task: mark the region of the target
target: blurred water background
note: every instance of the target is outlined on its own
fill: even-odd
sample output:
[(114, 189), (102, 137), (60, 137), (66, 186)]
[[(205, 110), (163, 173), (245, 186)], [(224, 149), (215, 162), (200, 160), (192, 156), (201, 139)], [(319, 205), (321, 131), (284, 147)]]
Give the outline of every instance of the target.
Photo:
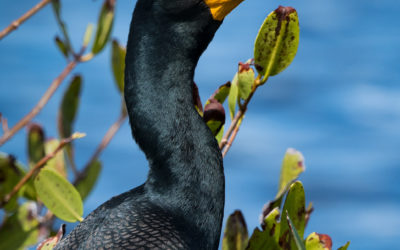
[[(328, 1), (307, 0), (299, 1), (274, 1), (246, 0), (226, 19), (198, 65), (195, 79), (199, 86), (203, 103), (219, 85), (231, 79), (238, 63), (252, 57), (253, 43), (259, 27), (267, 14), (279, 5), (290, 5), (298, 9), (301, 30), (298, 54), (290, 67), (278, 76), (270, 78), (269, 82), (257, 92), (235, 143), (225, 160), (226, 190), (225, 217), (238, 208), (244, 212), (250, 232), (259, 224), (259, 216), (262, 206), (276, 194), (282, 157), (289, 146), (304, 152), (307, 170), (300, 178), (305, 186), (307, 202), (312, 201), (315, 208), (306, 233), (316, 232), (330, 234), (336, 248), (351, 239), (350, 249), (399, 249), (400, 227), (400, 89), (400, 20), (397, 16), (400, 9), (400, 1), (393, 0), (348, 1), (344, 0)], [(45, 9), (0, 42), (0, 110), (12, 126), (29, 111), (67, 63), (54, 45), (53, 39), (59, 32), (51, 9), (49, 5)], [(89, 63), (79, 65), (74, 72), (83, 74), (84, 83), (76, 130), (87, 133), (87, 137), (76, 143), (77, 162), (80, 167), (86, 162), (107, 129), (118, 116), (120, 100), (113, 82), (110, 65), (110, 48), (108, 47), (101, 55)], [(85, 204), (85, 215), (105, 201), (144, 182), (147, 172), (147, 161), (132, 139), (127, 122), (101, 157), (104, 168), (96, 188)], [(88, 22), (96, 22), (101, 1), (64, 0), (62, 13), (72, 37), (73, 44), (78, 47)], [(136, 1), (118, 1), (113, 35), (122, 43), (126, 43), (131, 14)], [(65, 82), (46, 107), (34, 120), (44, 125), (48, 137), (57, 137), (56, 117)], [(34, 5), (37, 1), (0, 1), (0, 29), (4, 27)], [(27, 161), (25, 129), (2, 147), (0, 151), (13, 154), (23, 162)]]

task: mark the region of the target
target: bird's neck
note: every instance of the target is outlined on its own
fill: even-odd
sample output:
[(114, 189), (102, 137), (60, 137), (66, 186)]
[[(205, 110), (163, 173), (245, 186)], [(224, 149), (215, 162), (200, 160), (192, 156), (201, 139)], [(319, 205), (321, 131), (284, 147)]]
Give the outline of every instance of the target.
[(192, 88), (194, 71), (202, 51), (188, 50), (156, 39), (156, 35), (146, 33), (149, 31), (131, 28), (127, 49), (125, 80), (125, 97), (133, 135), (140, 147), (145, 153), (150, 165), (149, 175), (145, 185), (146, 191), (152, 200), (183, 216), (191, 217), (196, 227), (211, 228), (220, 228), (223, 214), (224, 198), (224, 177), (221, 153), (214, 137), (195, 109), (193, 103)]

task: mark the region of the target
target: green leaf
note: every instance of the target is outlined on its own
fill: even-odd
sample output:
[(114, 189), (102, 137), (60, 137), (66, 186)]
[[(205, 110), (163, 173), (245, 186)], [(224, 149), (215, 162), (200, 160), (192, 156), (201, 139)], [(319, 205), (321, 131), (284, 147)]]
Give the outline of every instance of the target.
[(63, 97), (58, 115), (58, 126), (59, 134), (60, 138), (67, 138), (71, 136), (73, 131), (73, 125), (75, 121), (78, 108), (79, 108), (80, 95), (82, 82), (82, 76), (76, 75), (71, 81), (68, 87), (65, 92)]
[(31, 124), (28, 128), (28, 150), (29, 164), (31, 168), (45, 156), (45, 152), (44, 143), (45, 137), (44, 132), (41, 126), (37, 124)]
[(87, 199), (86, 198), (90, 193), (95, 185), (100, 174), (102, 167), (102, 163), (98, 160), (93, 162), (92, 162), (88, 168), (87, 167), (87, 172), (83, 173), (83, 177), (79, 179), (75, 186), (80, 195), (82, 199), (83, 200)]
[(67, 58), (68, 58), (68, 53), (69, 53), (67, 45), (65, 43), (60, 37), (56, 36), (55, 38), (55, 42), (58, 48), (63, 55)]
[[(25, 174), (25, 169), (28, 169), (17, 161), (13, 156), (5, 154), (0, 152), (0, 178), (1, 182), (0, 189), (0, 200), (3, 200), (6, 195), (11, 192), (14, 187)], [(11, 212), (18, 208), (18, 200), (17, 202), (18, 197), (14, 196), (4, 207), (7, 212)], [(24, 184), (23, 188), (26, 186)]]
[[(305, 194), (303, 186), (300, 181), (297, 181), (291, 185), (288, 192), (282, 211), (287, 211), (288, 215), (292, 220), (294, 226), (299, 234), (300, 238), (303, 238), (305, 227)], [(286, 216), (282, 216), (281, 221), (281, 226), (280, 239), (284, 238), (283, 242), (288, 242), (290, 233), (287, 233), (290, 231)], [(293, 250), (296, 244), (292, 239), (290, 244)]]
[(263, 82), (270, 76), (276, 75), (288, 67), (296, 55), (299, 42), (299, 24), (297, 12), (294, 8), (280, 6), (280, 7), (268, 15), (260, 29), (255, 42), (254, 53), (255, 65), (257, 70), (260, 75), (264, 76)]
[(349, 245), (350, 245), (350, 241), (348, 241), (345, 245), (337, 249), (340, 250), (347, 250)]
[(91, 23), (90, 22), (87, 26), (86, 30), (85, 30), (83, 42), (83, 46), (86, 48), (90, 42), (92, 38), (93, 28), (93, 24)]
[[(59, 151), (53, 158), (48, 161), (47, 162), (44, 168), (54, 170), (64, 177), (68, 176), (67, 175), (65, 165), (65, 161), (63, 151)], [(52, 139), (47, 141), (46, 140), (45, 147), (46, 154), (50, 154), (54, 152), (60, 144), (60, 141), (56, 139)]]
[(0, 228), (0, 249), (26, 249), (26, 247), (36, 244), (38, 239), (39, 233), (39, 221), (37, 220), (36, 209), (36, 204), (32, 202), (28, 202), (23, 205), (19, 207), (17, 211), (10, 217), (6, 218)]
[(241, 99), (246, 100), (249, 96), (251, 92), (253, 84), (254, 84), (255, 76), (254, 70), (250, 67), (250, 64), (251, 60), (245, 63), (239, 63), (238, 78), (239, 96)]
[[(291, 220), (287, 211), (286, 210), (286, 215), (287, 223), (290, 229), (291, 235), (293, 238), (295, 242), (295, 246), (300, 250), (306, 250), (306, 247), (305, 247), (300, 235), (299, 234)], [(290, 249), (294, 249), (296, 248), (292, 248)]]
[(111, 32), (113, 24), (114, 16), (114, 1), (105, 1), (102, 7), (98, 20), (96, 34), (94, 42), (92, 49), (92, 54), (96, 54), (102, 51), (109, 39)]
[(212, 132), (214, 136), (217, 136), (225, 122), (225, 111), (221, 103), (214, 99), (210, 99), (208, 104), (205, 106), (203, 119)]
[(228, 217), (226, 224), (222, 245), (222, 250), (244, 250), (247, 245), (248, 239), (248, 233), (246, 223), (242, 214), (239, 210), (237, 210)]
[(224, 124), (220, 129), (218, 133), (215, 137), (218, 142), (219, 143), (220, 143), (223, 137), (224, 133)]
[(125, 64), (126, 48), (118, 43), (118, 41), (114, 39), (112, 42), (112, 57), (111, 55), (112, 61), (112, 68), (115, 81), (120, 92), (122, 95), (124, 92), (124, 76)]
[(281, 172), (278, 190), (277, 197), (281, 196), (284, 192), (285, 193), (289, 185), (296, 179), (297, 179), (300, 174), (305, 171), (304, 157), (303, 157), (302, 153), (292, 148), (288, 148), (286, 152), (282, 163)]
[[(75, 122), (80, 101), (80, 97), (82, 81), (82, 77), (79, 75), (74, 76), (64, 94), (60, 107), (58, 114), (58, 130), (60, 138), (67, 138), (71, 136), (73, 132), (73, 126)], [(67, 154), (69, 160), (71, 164), (74, 164), (74, 156), (73, 143), (70, 143), (64, 147)], [(47, 153), (52, 153), (48, 151)]]
[(56, 235), (45, 240), (38, 245), (37, 250), (50, 250), (54, 249), (56, 245), (60, 242), (62, 238), (65, 233), (65, 224), (61, 224), (60, 228)]
[(278, 220), (280, 216), (279, 208), (274, 208), (265, 218), (263, 222), (263, 230), (268, 232), (270, 236), (274, 238), (276, 243), (278, 244), (279, 242), (280, 228), (280, 224), (278, 221)]
[(54, 213), (57, 217), (61, 219), (69, 222), (82, 221), (83, 210), (83, 206), (81, 198), (78, 192), (71, 183), (69, 183), (66, 179), (56, 172), (52, 170), (48, 169), (42, 169), (39, 173), (35, 178), (34, 183), (36, 190), (40, 199), (46, 206), (50, 211)]
[(227, 82), (219, 87), (208, 100), (207, 99), (206, 105), (211, 101), (209, 100), (214, 99), (216, 100), (220, 103), (223, 104), (228, 96), (230, 91), (231, 86), (231, 82)]
[(61, 4), (59, 0), (52, 0), (52, 4), (53, 10), (55, 14), (56, 19), (59, 26), (64, 37), (63, 42), (60, 38), (59, 40), (62, 41), (62, 47), (64, 48), (60, 48), (60, 44), (58, 44), (57, 39), (56, 37), (56, 42), (63, 54), (67, 57), (72, 52), (72, 48), (68, 33), (64, 22), (61, 17)]
[(228, 100), (228, 104), (230, 112), (231, 119), (233, 120), (234, 116), (235, 116), (236, 106), (238, 99), (239, 90), (238, 87), (238, 74), (236, 73), (232, 81), (229, 94)]
[(327, 235), (323, 234), (320, 234), (313, 232), (306, 238), (306, 243), (305, 241), (306, 249), (309, 250), (331, 250), (332, 248), (332, 242), (331, 238)]

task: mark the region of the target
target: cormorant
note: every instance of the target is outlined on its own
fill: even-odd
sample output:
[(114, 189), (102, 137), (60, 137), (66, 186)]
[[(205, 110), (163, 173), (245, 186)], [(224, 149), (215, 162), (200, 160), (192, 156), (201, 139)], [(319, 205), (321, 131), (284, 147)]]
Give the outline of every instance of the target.
[(194, 72), (199, 58), (210, 42), (225, 16), (244, 0), (138, 0), (133, 15), (128, 39), (125, 75), (125, 99), (134, 138), (147, 157), (150, 168), (147, 180), (144, 184), (109, 200), (95, 210), (64, 239), (55, 248), (57, 249), (218, 249), (224, 209), (225, 188), (222, 156), (216, 140), (195, 109), (192, 94)]

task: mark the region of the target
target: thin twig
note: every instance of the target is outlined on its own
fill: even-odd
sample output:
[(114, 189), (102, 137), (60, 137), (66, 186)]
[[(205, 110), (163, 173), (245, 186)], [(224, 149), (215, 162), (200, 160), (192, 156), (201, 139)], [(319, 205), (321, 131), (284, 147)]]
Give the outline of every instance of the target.
[(3, 117), (1, 113), (0, 114), (0, 122), (2, 126), (3, 132), (4, 133), (5, 133), (9, 130), (8, 125), (7, 119)]
[(234, 129), (230, 138), (229, 139), (229, 140), (226, 144), (222, 152), (222, 157), (226, 157), (225, 156), (229, 150), (232, 145), (233, 142), (236, 137), (240, 127), (240, 126), (239, 122), (238, 124)]
[(7, 141), (17, 132), (29, 123), (43, 108), (63, 81), (70, 73), (75, 67), (77, 65), (77, 61), (72, 61), (67, 65), (59, 76), (55, 79), (42, 97), (34, 108), (23, 118), (13, 127), (10, 130), (6, 131), (0, 139), (0, 146), (1, 146)]
[(28, 11), (18, 19), (12, 22), (10, 25), (0, 32), (0, 40), (14, 30), (16, 30), (19, 26), (36, 13), (50, 2), (52, 1), (50, 0), (42, 0), (42, 1), (38, 3), (38, 4)]
[(77, 177), (74, 182), (74, 185), (78, 183), (83, 178), (84, 178), (90, 165), (99, 158), (99, 157), (102, 152), (107, 146), (120, 128), (127, 117), (127, 114), (124, 112), (118, 119), (115, 123), (113, 123), (104, 136), (102, 140), (98, 146), (95, 152), (90, 159), (81, 172)]
[(30, 169), (30, 171), (15, 185), (13, 189), (10, 193), (6, 195), (0, 205), (0, 208), (7, 204), (10, 200), (22, 187), (38, 170), (45, 166), (46, 163), (51, 159), (67, 144), (76, 139), (80, 138), (84, 136), (83, 134), (76, 133), (71, 136), (71, 137), (61, 140), (61, 141), (57, 148), (51, 153), (43, 157), (40, 161), (36, 163), (34, 167)]

